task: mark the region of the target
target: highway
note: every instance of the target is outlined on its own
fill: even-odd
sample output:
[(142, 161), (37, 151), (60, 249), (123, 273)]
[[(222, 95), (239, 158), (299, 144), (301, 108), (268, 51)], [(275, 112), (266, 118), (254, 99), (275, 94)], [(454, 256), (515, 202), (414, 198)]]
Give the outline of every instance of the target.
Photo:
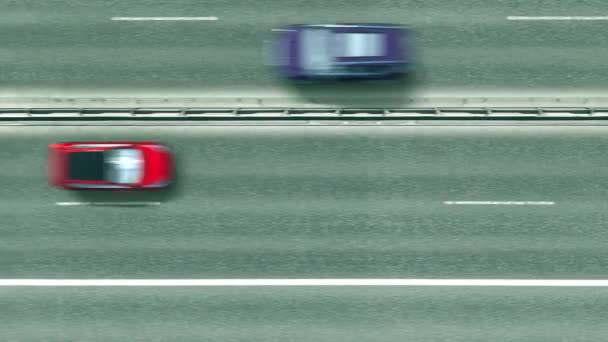
[[(0, 215), (0, 274), (2, 278), (411, 278), (604, 279), (608, 276), (606, 219), (608, 126), (458, 125), (360, 126), (330, 125), (281, 126), (219, 125), (84, 126), (70, 123), (54, 126), (0, 126), (1, 156), (3, 160)], [(573, 341), (602, 340), (608, 330), (604, 324), (608, 293), (604, 288), (432, 288), (424, 287), (296, 288), (10, 288), (0, 288), (0, 306), (4, 312), (0, 340), (45, 341), (134, 341), (335, 340), (390, 341), (401, 339), (432, 341)], [(148, 140), (166, 142), (175, 152), (179, 169), (177, 185), (172, 191), (157, 194), (75, 193), (49, 188), (46, 182), (46, 145), (52, 142), (77, 141)], [(60, 205), (84, 202), (104, 203), (99, 206)], [(123, 205), (155, 201), (162, 202), (156, 206)], [(492, 203), (485, 205), (469, 204), (472, 200)]]
[[(306, 126), (57, 126), (2, 126), (0, 132), (3, 145), (2, 159), (12, 161), (0, 171), (4, 184), (0, 196), (8, 199), (0, 209), (5, 235), (0, 241), (0, 272), (4, 278), (51, 277), (221, 278), (358, 277), (466, 277), (475, 278), (526, 277), (605, 278), (608, 235), (604, 228), (608, 193), (607, 162), (603, 152), (608, 144), (607, 127), (429, 126)], [(120, 141), (129, 140), (163, 141), (173, 148), (178, 159), (178, 183), (173, 191), (161, 194), (77, 193), (49, 188), (46, 183), (46, 145), (62, 141)], [(159, 207), (99, 207), (57, 206), (56, 202), (92, 202), (162, 201)], [(456, 201), (551, 201), (555, 205), (485, 206), (444, 204)]]
[[(144, 126), (60, 125), (0, 126), (0, 180), (0, 279), (219, 279), (263, 278), (594, 279), (608, 279), (607, 231), (608, 126), (456, 125), (278, 125), (274, 126), (163, 124)], [(104, 99), (94, 106), (143, 106), (139, 100), (104, 102), (108, 98), (134, 99), (161, 98), (152, 106), (365, 106), (416, 106), (412, 98), (606, 97), (605, 67), (608, 56), (607, 19), (577, 20), (571, 16), (603, 16), (605, 0), (550, 1), (415, 0), (308, 0), (276, 1), (174, 0), (90, 1), (0, 0), (0, 106), (84, 106), (65, 98)], [(370, 341), (603, 341), (607, 337), (608, 288), (454, 287), (297, 287), (113, 288), (0, 287), (0, 341)], [(290, 23), (379, 22), (407, 24), (413, 31), (415, 72), (403, 82), (289, 83), (276, 76), (265, 59), (271, 30)], [(177, 154), (178, 178), (174, 189), (154, 194), (68, 192), (48, 187), (46, 177), (46, 146), (51, 142), (70, 141), (153, 140), (167, 143)], [(218, 20), (178, 21), (122, 21), (116, 17), (212, 17)], [(509, 20), (510, 16), (561, 16), (567, 20)], [(482, 102), (480, 106), (504, 106), (504, 102)], [(182, 98), (199, 99), (196, 103), (179, 104)]]
[(47, 289), (0, 289), (0, 304), (10, 315), (3, 316), (0, 337), (7, 341), (155, 341), (320, 341), (324, 342), (343, 341), (386, 342), (401, 340), (443, 342), (494, 341), (604, 341), (607, 331), (608, 292), (603, 289), (495, 289), (461, 288), (455, 289), (429, 288), (312, 288), (154, 289)]
[[(539, 94), (570, 95), (575, 94), (603, 94), (606, 88), (604, 73), (608, 39), (603, 33), (607, 21), (519, 21), (507, 20), (507, 16), (597, 16), (604, 12), (605, 2), (600, 0), (564, 1), (555, 4), (540, 0), (511, 1), (451, 0), (415, 1), (314, 0), (281, 2), (265, 1), (182, 0), (169, 2), (156, 0), (124, 1), (97, 0), (87, 1), (5, 1), (0, 14), (0, 66), (0, 97), (140, 97), (250, 98), (279, 99), (286, 104), (322, 103), (329, 105), (408, 105), (406, 99), (419, 96), (533, 96)], [(413, 77), (402, 83), (306, 84), (295, 85), (280, 80), (265, 63), (264, 42), (270, 39), (272, 29), (295, 22), (304, 23), (348, 22), (388, 22), (408, 25), (416, 32), (413, 42), (417, 67)], [(113, 17), (217, 17), (216, 21), (115, 21)]]

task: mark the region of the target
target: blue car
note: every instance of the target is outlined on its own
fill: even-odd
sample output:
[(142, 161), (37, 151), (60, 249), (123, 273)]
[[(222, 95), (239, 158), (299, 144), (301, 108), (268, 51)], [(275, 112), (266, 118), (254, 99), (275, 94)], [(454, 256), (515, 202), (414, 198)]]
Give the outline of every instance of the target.
[(277, 32), (274, 45), (275, 59), (274, 63), (281, 74), (289, 79), (376, 79), (387, 78), (404, 75), (410, 63), (408, 53), (407, 38), (409, 32), (403, 26), (387, 24), (325, 24), (323, 25), (292, 25), (279, 29), (272, 30)]

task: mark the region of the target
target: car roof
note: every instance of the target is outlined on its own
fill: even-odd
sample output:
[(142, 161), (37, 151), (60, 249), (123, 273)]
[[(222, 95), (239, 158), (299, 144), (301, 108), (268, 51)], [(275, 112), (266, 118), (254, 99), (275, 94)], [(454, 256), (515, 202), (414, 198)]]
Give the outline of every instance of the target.
[(107, 176), (107, 180), (114, 183), (127, 184), (133, 184), (139, 182), (143, 176), (143, 169), (141, 164), (143, 161), (143, 155), (140, 150), (132, 148), (119, 148), (105, 151), (108, 157), (106, 161), (107, 163), (111, 164)]

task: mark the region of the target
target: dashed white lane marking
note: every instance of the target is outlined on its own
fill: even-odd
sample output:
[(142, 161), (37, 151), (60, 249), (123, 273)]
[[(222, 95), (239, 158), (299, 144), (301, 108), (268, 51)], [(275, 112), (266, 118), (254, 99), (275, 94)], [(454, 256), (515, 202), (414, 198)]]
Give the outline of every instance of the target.
[(56, 202), (55, 204), (59, 206), (157, 206), (161, 204), (161, 202)]
[(207, 17), (112, 17), (111, 20), (114, 21), (217, 21), (219, 17), (213, 16)]
[(447, 205), (555, 205), (555, 202), (549, 201), (444, 201), (443, 203)]
[(541, 279), (0, 279), (0, 287), (233, 287), (238, 286), (242, 287), (301, 286), (384, 286), (423, 287), (439, 286), (450, 287), (608, 287), (608, 280), (558, 279), (545, 280)]
[(608, 20), (608, 16), (508, 16), (506, 20), (523, 21), (565, 21), (570, 20), (591, 21), (604, 20)]

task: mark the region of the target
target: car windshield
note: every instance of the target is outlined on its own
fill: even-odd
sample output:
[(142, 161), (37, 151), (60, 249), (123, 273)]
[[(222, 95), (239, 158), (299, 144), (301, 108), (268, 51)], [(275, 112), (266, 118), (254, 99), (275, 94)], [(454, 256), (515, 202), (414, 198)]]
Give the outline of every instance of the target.
[(301, 43), (300, 56), (302, 67), (307, 70), (314, 71), (326, 71), (331, 69), (333, 58), (331, 54), (330, 47), (332, 32), (325, 28), (308, 28), (301, 31)]
[(136, 149), (125, 148), (123, 149), (117, 149), (109, 150), (104, 152), (105, 170), (106, 180), (113, 183), (126, 184), (132, 184), (140, 182), (143, 176), (143, 156), (142, 152)]
[(102, 152), (75, 152), (69, 153), (69, 159), (68, 166), (69, 178), (75, 180), (98, 181), (103, 181), (106, 176), (104, 168), (104, 156)]

